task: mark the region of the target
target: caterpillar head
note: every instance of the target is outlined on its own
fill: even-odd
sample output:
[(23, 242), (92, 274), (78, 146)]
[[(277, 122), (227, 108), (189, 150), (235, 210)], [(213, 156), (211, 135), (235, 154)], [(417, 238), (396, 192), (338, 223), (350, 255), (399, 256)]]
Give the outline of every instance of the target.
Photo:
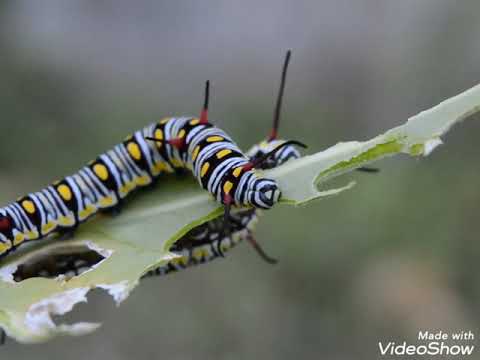
[(263, 178), (254, 180), (253, 189), (249, 191), (250, 204), (258, 208), (269, 209), (280, 200), (281, 192), (277, 184), (274, 180)]
[[(299, 151), (293, 144), (284, 146), (281, 150), (275, 153), (267, 159), (261, 163), (260, 168), (263, 169), (270, 169), (279, 166), (287, 161), (291, 159), (296, 159), (302, 157)], [(252, 162), (264, 156), (276, 148), (280, 145), (286, 142), (285, 140), (276, 140), (265, 140), (255, 145), (247, 152), (247, 156), (249, 157)]]

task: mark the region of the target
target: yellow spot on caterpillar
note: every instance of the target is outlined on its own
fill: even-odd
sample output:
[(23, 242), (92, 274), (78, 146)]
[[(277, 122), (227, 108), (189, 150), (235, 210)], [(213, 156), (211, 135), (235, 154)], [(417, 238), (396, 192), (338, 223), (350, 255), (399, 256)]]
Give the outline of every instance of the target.
[(229, 194), (229, 193), (231, 190), (233, 186), (233, 183), (229, 181), (226, 181), (223, 187), (223, 190), (225, 194)]
[(195, 119), (197, 118), (193, 119), (188, 123), (193, 126), (199, 124), (199, 119)]
[(138, 145), (134, 142), (129, 142), (127, 146), (127, 150), (134, 160), (140, 160), (142, 156), (142, 154)]
[(67, 185), (63, 184), (62, 184), (57, 187), (57, 190), (61, 197), (66, 201), (70, 201), (72, 198), (72, 193), (70, 189)]
[(205, 162), (202, 166), (201, 171), (201, 177), (204, 177), (208, 170), (210, 166), (209, 162)]
[(84, 210), (79, 211), (78, 215), (80, 220), (83, 220), (87, 218), (89, 214), (87, 210), (86, 209), (82, 209)]
[(264, 150), (268, 151), (270, 147), (269, 143), (266, 141), (262, 141), (259, 145), (260, 148)]
[(129, 194), (129, 188), (127, 184), (124, 185), (120, 186), (118, 190), (121, 195), (122, 198)]
[(181, 138), (185, 137), (186, 133), (187, 132), (183, 129), (181, 129), (178, 135), (179, 138)]
[(15, 246), (16, 246), (21, 243), (25, 240), (25, 238), (24, 234), (20, 233), (17, 233), (14, 237), (14, 242), (13, 242)]
[(179, 168), (183, 167), (183, 162), (178, 159), (175, 158), (171, 159), (171, 162), (174, 167)]
[(226, 242), (222, 242), (221, 246), (220, 246), (222, 251), (225, 252), (230, 249), (230, 247)]
[(52, 231), (55, 227), (56, 224), (53, 222), (48, 222), (48, 223), (42, 226), (42, 234), (47, 234)]
[(192, 253), (193, 258), (197, 261), (201, 261), (201, 260), (203, 257), (203, 251), (197, 248), (198, 249), (194, 249)]
[(242, 167), (237, 167), (233, 172), (233, 176), (237, 178), (238, 178), (242, 171)]
[(100, 207), (104, 208), (106, 207), (110, 207), (114, 205), (114, 198), (111, 196), (107, 196), (105, 197), (100, 199), (99, 203)]
[(150, 184), (151, 180), (149, 177), (144, 175), (145, 176), (140, 176), (135, 179), (136, 184), (140, 186), (144, 186)]
[(178, 259), (179, 264), (184, 265), (182, 266), (187, 266), (188, 262), (188, 260), (186, 256), (182, 256), (182, 257)]
[[(163, 140), (164, 136), (163, 138), (163, 131), (160, 129), (156, 129), (154, 133), (154, 138), (158, 139), (159, 140)], [(161, 145), (160, 141), (159, 143), (158, 141), (157, 143)]]
[(108, 179), (109, 175), (108, 169), (107, 169), (105, 165), (97, 163), (93, 166), (93, 170), (98, 177), (102, 180), (104, 181)]
[(11, 248), (11, 244), (9, 243), (0, 243), (0, 254), (4, 253), (5, 252)]
[(121, 186), (119, 190), (122, 194), (126, 195), (135, 188), (135, 183), (133, 182), (127, 182), (122, 186)]
[(81, 210), (79, 213), (79, 218), (82, 220), (87, 218), (94, 213), (95, 213), (96, 209), (97, 208), (90, 204), (89, 204), (87, 205), (86, 205), (85, 209)]
[(195, 161), (198, 155), (200, 150), (200, 146), (196, 146), (194, 150), (193, 151), (192, 156), (192, 160)]
[(171, 170), (168, 164), (164, 162), (157, 162), (159, 163), (155, 163), (154, 166), (153, 171), (154, 169), (154, 174), (157, 175), (164, 171), (167, 172), (171, 172)]
[(169, 117), (165, 118), (164, 118), (160, 120), (160, 124), (165, 124), (172, 118), (167, 118)]
[(75, 223), (74, 217), (72, 216), (62, 216), (58, 218), (58, 222), (61, 226), (68, 227), (73, 226)]
[(225, 149), (220, 151), (216, 154), (216, 156), (219, 160), (220, 159), (226, 156), (232, 152), (233, 151), (229, 149)]
[(21, 205), (29, 214), (34, 214), (36, 210), (33, 202), (29, 200), (24, 200)]
[(38, 231), (34, 230), (36, 231), (29, 231), (25, 234), (26, 238), (30, 240), (37, 239), (38, 239), (39, 236)]
[(223, 137), (219, 136), (211, 136), (206, 139), (207, 142), (214, 142), (223, 141), (224, 139)]
[(182, 257), (172, 259), (171, 261), (172, 265), (176, 265), (177, 266), (181, 265), (185, 266), (186, 264), (186, 262), (185, 257), (182, 256)]

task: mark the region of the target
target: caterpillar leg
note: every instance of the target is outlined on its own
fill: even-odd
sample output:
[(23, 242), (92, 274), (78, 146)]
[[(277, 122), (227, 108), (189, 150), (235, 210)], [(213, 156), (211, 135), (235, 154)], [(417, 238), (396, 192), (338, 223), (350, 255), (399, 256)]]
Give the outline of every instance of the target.
[(6, 332), (2, 329), (0, 329), (0, 346), (4, 345), (6, 341)]
[[(233, 201), (232, 197), (228, 194), (223, 194), (223, 201), (224, 205), (223, 232), (224, 236), (221, 237), (217, 243), (217, 251), (220, 256), (224, 257), (224, 254), (221, 248), (222, 239), (231, 235), (231, 221), (236, 222), (231, 216), (231, 205)], [(278, 263), (278, 260), (274, 258), (269, 256), (255, 239), (251, 233), (247, 236), (247, 240), (258, 254), (263, 260), (270, 264), (274, 264)]]
[(230, 237), (231, 233), (231, 225), (230, 221), (231, 205), (233, 201), (232, 197), (228, 194), (224, 194), (223, 197), (224, 208), (223, 227), (223, 236), (220, 237), (217, 243), (217, 251), (219, 255), (220, 256), (225, 257), (225, 256), (222, 250), (221, 245), (223, 238), (228, 237)]

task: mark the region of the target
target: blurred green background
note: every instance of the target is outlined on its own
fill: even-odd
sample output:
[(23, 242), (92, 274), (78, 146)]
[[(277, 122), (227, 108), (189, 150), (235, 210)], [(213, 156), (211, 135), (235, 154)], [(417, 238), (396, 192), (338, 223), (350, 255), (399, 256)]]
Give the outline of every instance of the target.
[[(480, 2), (440, 0), (241, 1), (85, 1), (67, 2), (57, 1), (1, 1), (0, 6), (0, 184), (2, 204), (72, 172), (134, 130), (167, 115), (197, 114), (201, 104), (204, 79), (212, 80), (211, 118), (246, 148), (266, 135), (269, 128), (285, 49), (294, 50), (288, 78), (281, 129), (283, 137), (303, 140), (313, 153), (342, 140), (364, 140), (402, 123), (409, 117), (480, 82)], [(378, 341), (415, 342), (419, 330), (470, 330), (480, 336), (480, 282), (477, 278), (480, 253), (478, 216), (480, 209), (479, 121), (468, 121), (447, 134), (444, 145), (426, 159), (394, 158), (380, 162), (380, 175), (353, 174), (360, 184), (345, 194), (298, 209), (278, 207), (264, 215), (256, 236), (270, 253), (281, 260), (277, 266), (267, 266), (243, 243), (224, 259), (168, 277), (145, 280), (119, 309), (103, 291), (92, 292), (88, 304), (79, 306), (67, 320), (102, 321), (104, 326), (92, 335), (79, 338), (59, 338), (40, 346), (22, 346), (10, 341), (0, 351), (0, 359), (130, 359), (134, 358), (205, 359), (289, 359), (293, 358), (368, 359), (378, 357)]]

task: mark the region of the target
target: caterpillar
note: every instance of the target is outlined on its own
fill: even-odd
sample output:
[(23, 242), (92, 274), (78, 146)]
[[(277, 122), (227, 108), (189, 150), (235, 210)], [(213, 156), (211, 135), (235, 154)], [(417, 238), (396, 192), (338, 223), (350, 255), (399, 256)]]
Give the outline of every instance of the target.
[[(239, 242), (246, 239), (250, 242), (265, 261), (275, 264), (276, 260), (268, 256), (254, 239), (251, 229), (257, 218), (257, 209), (253, 207), (233, 214), (226, 213), (223, 219), (215, 219), (197, 227), (185, 235), (172, 246), (171, 251), (176, 252), (179, 257), (162, 266), (149, 272), (144, 276), (161, 275), (186, 268), (190, 266), (204, 263), (221, 256)], [(106, 170), (104, 175), (97, 164), (108, 164), (107, 159), (117, 156), (117, 159), (122, 159), (119, 154), (129, 153), (131, 157), (142, 165), (140, 170), (153, 171), (148, 165), (152, 163), (169, 170), (183, 166), (185, 162), (177, 157), (168, 154), (164, 157), (170, 160), (168, 164), (152, 162), (146, 154), (136, 152), (135, 145), (141, 144), (140, 149), (149, 148), (143, 141), (143, 136), (160, 144), (156, 147), (161, 149), (164, 134), (181, 133), (186, 129), (181, 126), (185, 119), (167, 119), (159, 122), (166, 124), (163, 128), (154, 124), (124, 141), (123, 145), (115, 148), (116, 153), (107, 152), (107, 155), (102, 155), (77, 175), (54, 184), (57, 188), (57, 197), (65, 198), (71, 191), (66, 184), (82, 184), (80, 176), (86, 179), (92, 176), (92, 169), (101, 180), (111, 176)], [(272, 131), (267, 139), (253, 146), (246, 154), (248, 161), (247, 166), (253, 164), (262, 169), (274, 168), (291, 159), (300, 158), (300, 153), (293, 145), (297, 142), (288, 142), (278, 139), (279, 121), (286, 76), (290, 55), (290, 50), (286, 56), (276, 103)], [(16, 271), (16, 278), (20, 280), (36, 276), (53, 277), (63, 274), (68, 277), (78, 275), (100, 260), (94, 251), (81, 253), (52, 255), (49, 261), (23, 265)], [(112, 208), (120, 206), (122, 195), (128, 191), (119, 189), (115, 182), (106, 189), (111, 189), (116, 197), (112, 196), (106, 200), (98, 195), (100, 203), (114, 204)], [(211, 152), (216, 153), (217, 160), (222, 151), (232, 151), (232, 143), (227, 143), (228, 147), (217, 141), (210, 141)], [(139, 177), (126, 173), (140, 185), (149, 184), (151, 178), (144, 174)], [(211, 126), (205, 126), (205, 130), (210, 131), (207, 136), (227, 138)], [(206, 87), (202, 118), (208, 108), (209, 86), (207, 81)], [(55, 190), (50, 187), (43, 191), (44, 196), (54, 196)], [(24, 200), (19, 200), (10, 211), (19, 210)], [(194, 126), (203, 122), (192, 118), (188, 120)], [(83, 220), (77, 216), (70, 221), (74, 225)], [(373, 168), (359, 168), (370, 173), (378, 170)], [(42, 193), (30, 195), (30, 199), (38, 199)], [(201, 141), (197, 141), (200, 145), (194, 145), (192, 157), (196, 154), (195, 146), (201, 146)], [(117, 178), (123, 179), (121, 170), (118, 170)], [(182, 143), (176, 138), (172, 138), (171, 143)], [(197, 164), (197, 168), (205, 167), (205, 162)], [(80, 205), (73, 203), (76, 209), (85, 209)], [(101, 189), (93, 189), (91, 193), (98, 194)], [(199, 150), (197, 156), (201, 157), (204, 150)], [(205, 184), (200, 173), (200, 182)], [(181, 130), (170, 130), (176, 126)], [(77, 190), (75, 194), (81, 194), (82, 190)], [(134, 137), (138, 140), (131, 145)], [(238, 157), (232, 157), (233, 160), (238, 161)], [(220, 150), (215, 149), (212, 145), (216, 145)], [(167, 124), (172, 124), (169, 131)], [(186, 135), (178, 137), (182, 140)], [(168, 150), (176, 150), (174, 146)], [(244, 165), (246, 160), (240, 159)], [(155, 137), (149, 137), (153, 133)], [(177, 146), (177, 150), (183, 146)], [(94, 201), (89, 202), (86, 207)]]
[[(164, 275), (198, 265), (206, 263), (222, 256), (242, 241), (248, 241), (265, 261), (274, 264), (277, 260), (267, 255), (253, 237), (253, 228), (258, 219), (258, 209), (250, 208), (229, 214), (230, 232), (226, 234), (224, 219), (216, 218), (196, 227), (183, 236), (172, 245), (170, 251), (178, 255), (178, 257), (144, 274), (142, 278)], [(84, 248), (56, 247), (47, 255), (32, 256), (18, 266), (13, 276), (14, 280), (18, 282), (33, 277), (55, 278), (61, 275), (68, 279), (79, 275), (88, 270), (94, 265), (105, 258), (93, 250), (88, 250)], [(269, 162), (262, 165), (262, 169), (272, 168), (290, 159), (300, 157), (300, 152), (291, 146), (285, 153)], [(255, 146), (247, 153), (252, 159), (262, 153), (266, 153), (276, 146), (276, 141), (271, 143), (263, 142)]]
[[(289, 49), (284, 61), (280, 86), (275, 107), (273, 126), (269, 137), (244, 154), (227, 134), (208, 122), (209, 90), (209, 81), (206, 82), (204, 104), (199, 118), (191, 117), (165, 118), (134, 133), (112, 149), (100, 155), (76, 173), (60, 180), (40, 191), (29, 194), (0, 209), (0, 260), (25, 242), (41, 239), (56, 233), (69, 233), (100, 211), (114, 212), (121, 208), (123, 200), (136, 189), (152, 185), (164, 173), (181, 173), (186, 169), (191, 171), (201, 186), (226, 208), (224, 217), (210, 221), (192, 230), (173, 245), (171, 250), (178, 253), (179, 257), (158, 268), (146, 273), (144, 277), (165, 274), (216, 259), (244, 239), (248, 240), (263, 259), (272, 264), (277, 261), (267, 255), (253, 237), (250, 226), (257, 220), (257, 209), (270, 209), (280, 198), (281, 192), (274, 180), (261, 177), (254, 172), (256, 168), (266, 169), (278, 166), (289, 160), (301, 157), (295, 146), (306, 147), (302, 142), (278, 140), (278, 131), (287, 69), (291, 55)], [(89, 261), (96, 261), (89, 255), (84, 258), (69, 257), (67, 262), (62, 257), (57, 262), (64, 273), (79, 274), (83, 267), (87, 270)], [(42, 275), (48, 277), (58, 275), (54, 270), (50, 273), (44, 269), (34, 269), (30, 276)], [(230, 211), (232, 204), (250, 207), (235, 214)], [(376, 173), (375, 168), (362, 167), (357, 170)], [(4, 339), (5, 333), (0, 332), (0, 344)]]
[[(41, 239), (55, 233), (72, 232), (80, 224), (86, 221), (100, 211), (109, 211), (118, 210), (127, 196), (139, 188), (146, 187), (154, 183), (162, 174), (175, 173), (190, 170), (201, 186), (225, 207), (225, 223), (227, 227), (231, 206), (236, 205), (256, 208), (269, 209), (279, 200), (281, 193), (275, 181), (258, 175), (254, 170), (281, 150), (293, 145), (306, 146), (296, 141), (282, 142), (270, 152), (252, 160), (247, 157), (224, 131), (208, 122), (209, 81), (206, 81), (205, 98), (200, 117), (168, 117), (137, 131), (112, 149), (100, 155), (76, 173), (66, 177), (37, 192), (31, 193), (0, 209), (0, 259), (26, 242)], [(276, 124), (269, 140), (275, 140), (278, 127), (278, 120), (274, 120)], [(290, 56), (290, 50), (286, 56), (283, 74), (284, 76)], [(278, 103), (280, 104), (283, 91), (282, 87)]]

